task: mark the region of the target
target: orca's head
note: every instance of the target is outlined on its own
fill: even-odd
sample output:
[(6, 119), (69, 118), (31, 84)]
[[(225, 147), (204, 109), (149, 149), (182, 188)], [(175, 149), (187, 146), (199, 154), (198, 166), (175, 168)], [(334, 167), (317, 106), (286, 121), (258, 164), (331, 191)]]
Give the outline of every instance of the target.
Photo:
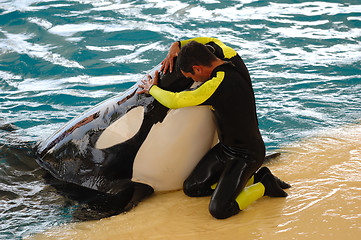
[(173, 63), (174, 68), (171, 74), (169, 70), (169, 68), (166, 73), (160, 72), (159, 80), (158, 84), (160, 88), (164, 89), (169, 91), (176, 92), (182, 91), (188, 88), (193, 84), (193, 80), (191, 78), (187, 78), (182, 74), (178, 65), (176, 61), (177, 59), (178, 58), (174, 58), (174, 65)]

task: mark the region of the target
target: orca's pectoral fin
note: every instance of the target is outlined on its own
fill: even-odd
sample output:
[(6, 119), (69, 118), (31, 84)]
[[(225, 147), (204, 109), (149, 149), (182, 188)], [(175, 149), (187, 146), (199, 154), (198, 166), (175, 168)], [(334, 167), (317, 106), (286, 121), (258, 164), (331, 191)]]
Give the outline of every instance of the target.
[(281, 155), (281, 153), (277, 152), (267, 152), (265, 158), (264, 162), (265, 161), (268, 161), (277, 157)]
[(140, 202), (154, 193), (154, 189), (150, 186), (146, 184), (135, 182), (133, 182), (133, 186), (134, 190), (133, 195), (128, 204), (124, 207), (124, 211), (128, 211), (130, 210), (139, 204)]

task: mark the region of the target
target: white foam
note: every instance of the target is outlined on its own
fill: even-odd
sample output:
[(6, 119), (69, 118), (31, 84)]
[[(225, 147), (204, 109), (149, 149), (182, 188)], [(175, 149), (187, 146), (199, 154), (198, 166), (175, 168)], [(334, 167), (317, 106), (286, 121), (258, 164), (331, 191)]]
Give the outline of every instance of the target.
[(28, 18), (29, 22), (35, 23), (36, 24), (44, 28), (44, 29), (48, 29), (52, 27), (53, 26), (52, 23), (51, 23), (48, 21), (47, 20), (35, 17), (30, 17), (32, 18)]
[(155, 43), (139, 46), (137, 46), (135, 51), (127, 55), (123, 55), (112, 58), (106, 59), (102, 59), (106, 62), (111, 63), (125, 63), (129, 62), (136, 63), (143, 63), (151, 61), (150, 59), (142, 59), (142, 54), (147, 51), (150, 50), (157, 50), (161, 51), (164, 49), (161, 45), (160, 47), (160, 42), (155, 42)]
[(13, 74), (14, 73), (5, 72), (7, 71), (1, 71), (0, 69), (0, 79), (6, 80), (13, 79), (18, 79), (18, 80), (22, 78), (21, 76)]
[(38, 6), (34, 5), (39, 2), (43, 3), (48, 2), (57, 2), (57, 0), (42, 0), (44, 1), (36, 0), (10, 0), (6, 1), (6, 0), (0, 2), (0, 9), (4, 9), (5, 11), (1, 14), (6, 14), (10, 12), (16, 11), (25, 12), (39, 11), (47, 9), (51, 7), (59, 7), (70, 6), (70, 4), (59, 4), (59, 3), (44, 5)]
[(14, 34), (10, 33), (0, 30), (6, 37), (5, 39), (0, 39), (0, 49), (4, 52), (16, 52), (20, 54), (25, 54), (32, 58), (38, 58), (52, 63), (58, 65), (71, 68), (75, 67), (76, 68), (85, 68), (76, 61), (69, 60), (65, 58), (59, 54), (51, 51), (54, 47), (47, 45), (42, 45), (28, 41), (32, 38), (32, 34)]

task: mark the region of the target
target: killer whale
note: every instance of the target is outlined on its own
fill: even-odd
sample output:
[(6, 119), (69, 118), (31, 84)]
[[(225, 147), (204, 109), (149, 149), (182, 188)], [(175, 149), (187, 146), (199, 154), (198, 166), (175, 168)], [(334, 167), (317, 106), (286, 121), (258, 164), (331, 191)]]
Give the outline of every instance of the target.
[[(203, 155), (211, 148), (216, 137), (214, 125), (210, 110), (206, 107), (170, 110), (159, 103), (151, 96), (137, 93), (138, 83), (143, 79), (139, 79), (132, 87), (123, 93), (99, 104), (70, 121), (46, 140), (38, 144), (36, 160), (41, 167), (50, 172), (53, 177), (63, 181), (108, 194), (116, 195), (128, 189), (130, 183), (136, 182), (146, 184), (159, 191), (180, 189), (184, 180)], [(162, 88), (172, 91), (181, 91), (187, 89), (193, 84), (193, 80), (184, 77), (178, 69), (171, 73), (161, 74), (159, 84)], [(161, 68), (160, 64), (147, 74), (154, 76), (156, 70)], [(166, 144), (173, 141), (173, 149), (167, 149)], [(192, 147), (193, 151), (183, 151)], [(168, 131), (177, 131), (174, 135)], [(178, 162), (177, 166), (171, 165)], [(174, 176), (180, 171), (180, 175)], [(193, 142), (188, 139), (193, 138)], [(202, 137), (202, 141), (197, 140)]]

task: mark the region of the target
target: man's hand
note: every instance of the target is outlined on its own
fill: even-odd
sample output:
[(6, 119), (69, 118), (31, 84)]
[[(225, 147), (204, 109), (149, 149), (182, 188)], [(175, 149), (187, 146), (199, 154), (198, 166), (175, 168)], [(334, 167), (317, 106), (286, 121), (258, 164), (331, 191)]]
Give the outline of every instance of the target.
[(159, 74), (158, 70), (156, 70), (154, 79), (152, 79), (150, 75), (147, 75), (147, 77), (148, 79), (141, 80), (142, 83), (138, 85), (140, 89), (140, 90), (137, 91), (138, 94), (144, 93), (149, 94), (149, 91), (152, 86), (158, 84), (158, 80)]
[(166, 72), (168, 69), (168, 67), (171, 73), (173, 70), (173, 61), (175, 57), (177, 57), (180, 51), (179, 44), (179, 42), (174, 42), (171, 46), (168, 53), (166, 57), (161, 63), (161, 65), (162, 65), (160, 70), (164, 72), (162, 73), (166, 73)]

